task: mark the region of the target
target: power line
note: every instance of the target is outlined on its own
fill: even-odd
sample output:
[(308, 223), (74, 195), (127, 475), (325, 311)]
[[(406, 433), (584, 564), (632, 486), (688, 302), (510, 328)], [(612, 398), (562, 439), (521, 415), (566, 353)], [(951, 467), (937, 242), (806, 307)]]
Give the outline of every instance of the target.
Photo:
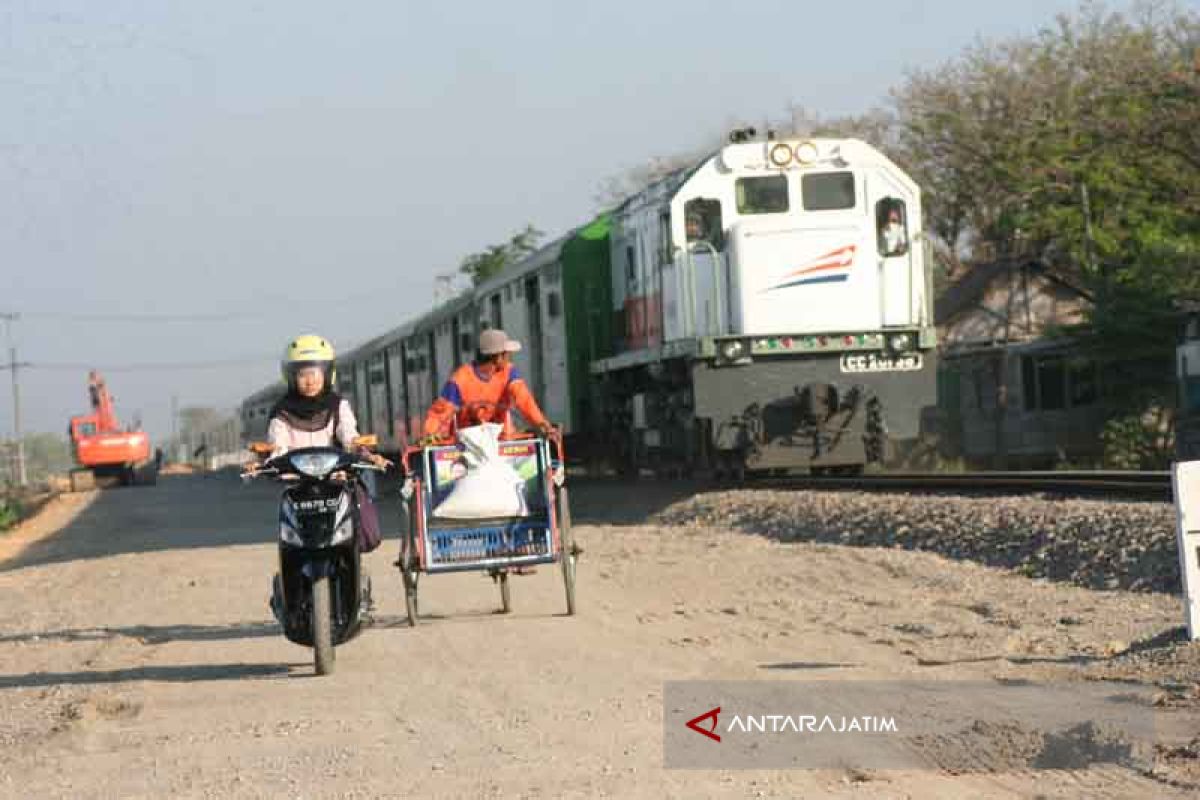
[[(17, 364), (18, 368), (45, 370), (83, 371), (92, 369), (107, 372), (168, 371), (181, 371), (209, 369), (262, 364), (277, 364), (280, 357), (279, 353), (232, 358), (190, 361), (129, 362), (125, 363), (33, 361), (25, 361)], [(356, 342), (344, 348), (345, 353), (353, 351), (362, 342)], [(10, 365), (0, 364), (0, 371), (10, 368)]]
[(225, 322), (243, 319), (262, 319), (262, 312), (238, 312), (195, 314), (153, 313), (83, 313), (48, 311), (21, 311), (21, 317), (91, 322), (133, 322), (156, 323), (183, 322)]
[(319, 303), (324, 312), (359, 310), (362, 302), (386, 296), (395, 291), (395, 286), (341, 297), (314, 297), (310, 298), (276, 297), (266, 303), (266, 310), (191, 313), (177, 312), (79, 312), (42, 310), (22, 311), (13, 316), (30, 319), (58, 320), (86, 323), (139, 323), (144, 324), (199, 323), (250, 321), (270, 321), (272, 313), (293, 312), (296, 306), (308, 303)]
[(49, 370), (65, 370), (76, 371), (93, 369), (108, 372), (165, 371), (203, 369), (271, 363), (279, 360), (278, 354), (260, 356), (202, 361), (182, 362), (149, 362), (118, 364), (107, 364), (91, 362), (25, 362), (21, 366), (32, 369)]

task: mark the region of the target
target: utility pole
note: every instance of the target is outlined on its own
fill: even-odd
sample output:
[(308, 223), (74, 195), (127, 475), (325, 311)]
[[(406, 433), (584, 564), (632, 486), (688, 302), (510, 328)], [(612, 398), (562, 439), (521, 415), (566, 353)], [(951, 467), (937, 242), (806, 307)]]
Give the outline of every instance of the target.
[(171, 434), (170, 445), (168, 449), (169, 461), (174, 462), (179, 459), (179, 452), (180, 446), (178, 430), (178, 395), (172, 395), (171, 400)]
[(12, 336), (11, 324), (19, 318), (19, 314), (13, 313), (0, 313), (0, 317), (5, 321), (6, 335), (9, 342), (9, 362), (6, 366), (11, 372), (13, 408), (13, 418), (16, 460), (16, 481), (18, 485), (24, 487), (27, 483), (27, 477), (21, 423), (18, 369), (29, 364), (18, 362), (16, 349)]

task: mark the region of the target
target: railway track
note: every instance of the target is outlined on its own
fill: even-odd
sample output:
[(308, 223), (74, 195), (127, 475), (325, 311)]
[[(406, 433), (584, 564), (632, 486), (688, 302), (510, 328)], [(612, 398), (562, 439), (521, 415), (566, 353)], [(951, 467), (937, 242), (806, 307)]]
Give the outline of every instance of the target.
[(1094, 495), (1169, 501), (1173, 498), (1170, 473), (1166, 471), (1072, 471), (1068, 472), (1040, 471), (1013, 471), (1007, 472), (934, 473), (893, 473), (856, 476), (793, 476), (764, 478), (747, 482), (753, 486), (798, 489), (836, 489), (894, 491), (1019, 492), (1042, 492), (1075, 495)]

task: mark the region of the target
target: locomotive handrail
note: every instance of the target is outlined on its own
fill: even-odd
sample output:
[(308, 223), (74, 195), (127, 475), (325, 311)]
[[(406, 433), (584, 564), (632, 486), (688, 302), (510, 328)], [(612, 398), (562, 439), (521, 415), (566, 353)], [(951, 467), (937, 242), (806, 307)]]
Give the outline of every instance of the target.
[(721, 273), (722, 261), (721, 254), (712, 243), (704, 239), (688, 245), (687, 251), (690, 271), (692, 279), (692, 285), (690, 296), (694, 322), (696, 296), (694, 284), (695, 266), (691, 256), (697, 248), (706, 248), (711, 254), (713, 259), (711, 295), (713, 302), (713, 315), (703, 335), (720, 335), (723, 331), (724, 310), (722, 301), (723, 277)]
[(914, 234), (914, 238), (919, 240), (922, 245), (922, 266), (924, 281), (924, 290), (921, 305), (921, 327), (924, 328), (929, 326), (933, 319), (932, 308), (934, 293), (933, 277), (934, 253), (932, 242), (922, 229)]
[(684, 336), (689, 337), (698, 334), (696, 318), (694, 276), (695, 278), (695, 267), (691, 257), (690, 248), (681, 248), (685, 257), (680, 265), (679, 277), (682, 282), (680, 289), (680, 307), (686, 309), (686, 318), (684, 322)]

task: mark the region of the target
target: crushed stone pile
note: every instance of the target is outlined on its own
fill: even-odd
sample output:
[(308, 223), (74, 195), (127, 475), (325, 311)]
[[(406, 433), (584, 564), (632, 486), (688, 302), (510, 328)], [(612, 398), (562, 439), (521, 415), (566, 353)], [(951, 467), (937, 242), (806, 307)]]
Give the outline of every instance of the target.
[(1066, 498), (1044, 495), (958, 496), (954, 495), (810, 491), (737, 490), (697, 495), (664, 508), (653, 519), (660, 524), (728, 528), (767, 536), (783, 541), (809, 541), (930, 551), (949, 557), (1015, 570), (1030, 577), (1066, 581), (1090, 588), (1178, 593), (1180, 588), (1174, 507), (1168, 503)]

